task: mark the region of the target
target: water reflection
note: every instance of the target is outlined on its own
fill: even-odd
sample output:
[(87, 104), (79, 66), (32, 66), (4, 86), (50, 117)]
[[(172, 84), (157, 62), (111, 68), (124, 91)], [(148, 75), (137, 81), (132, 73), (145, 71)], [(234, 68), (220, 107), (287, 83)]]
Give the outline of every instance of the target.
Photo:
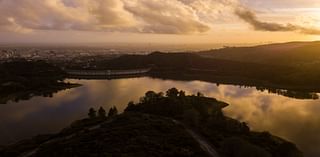
[(225, 101), (232, 105), (224, 110), (227, 115), (240, 120), (248, 122), (253, 129), (259, 131), (269, 131), (274, 134), (286, 138), (295, 143), (304, 151), (306, 156), (311, 157), (320, 156), (320, 136), (317, 134), (320, 130), (320, 116), (317, 115), (320, 113), (320, 100), (300, 100), (272, 94), (267, 91), (260, 91), (255, 88), (241, 88), (236, 86), (226, 85), (219, 85), (197, 81), (176, 81), (146, 78), (138, 78), (111, 80), (69, 80), (70, 82), (83, 84), (83, 86), (76, 88), (67, 90), (54, 94), (52, 98), (35, 97), (28, 101), (23, 101), (16, 103), (11, 102), (0, 106), (0, 144), (4, 144), (42, 133), (50, 133), (58, 131), (69, 124), (74, 120), (85, 117), (89, 108), (102, 106), (107, 109), (116, 104), (119, 110), (123, 110), (126, 106), (127, 102), (131, 100), (138, 101), (140, 96), (150, 89), (158, 92), (167, 90), (168, 88), (175, 87), (184, 90), (189, 94), (200, 91), (206, 95)]
[(281, 89), (269, 88), (260, 87), (256, 87), (257, 90), (262, 91), (268, 91), (270, 93), (274, 93), (280, 95), (281, 95), (292, 98), (301, 99), (319, 99), (319, 95), (317, 93), (304, 91), (297, 91)]

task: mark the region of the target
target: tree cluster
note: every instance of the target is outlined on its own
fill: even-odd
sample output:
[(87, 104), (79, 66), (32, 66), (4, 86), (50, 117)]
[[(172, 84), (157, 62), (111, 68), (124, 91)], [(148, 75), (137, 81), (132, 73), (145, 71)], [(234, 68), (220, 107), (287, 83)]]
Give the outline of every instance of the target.
[[(231, 157), (250, 156), (268, 157), (271, 154), (285, 154), (283, 156), (290, 156), (289, 153), (300, 155), (300, 154), (294, 145), (287, 150), (283, 149), (289, 145), (282, 146), (283, 141), (275, 141), (274, 138), (267, 133), (263, 133), (251, 132), (250, 129), (246, 123), (224, 116), (222, 109), (229, 105), (213, 98), (204, 97), (203, 93), (197, 93), (194, 95), (186, 95), (184, 91), (180, 91), (174, 87), (165, 92), (166, 94), (149, 91), (142, 97), (138, 103), (130, 102), (124, 112), (135, 113), (143, 113), (165, 117), (176, 120), (191, 128), (196, 130), (213, 144), (225, 156)], [(242, 152), (239, 154), (235, 154), (238, 152)]]
[(96, 117), (100, 118), (104, 118), (111, 117), (118, 115), (118, 111), (116, 107), (114, 106), (110, 108), (108, 114), (108, 116), (106, 116), (107, 114), (104, 108), (102, 107), (99, 108), (98, 113), (97, 112), (94, 108), (90, 108), (88, 113), (88, 117), (91, 119), (98, 118)]

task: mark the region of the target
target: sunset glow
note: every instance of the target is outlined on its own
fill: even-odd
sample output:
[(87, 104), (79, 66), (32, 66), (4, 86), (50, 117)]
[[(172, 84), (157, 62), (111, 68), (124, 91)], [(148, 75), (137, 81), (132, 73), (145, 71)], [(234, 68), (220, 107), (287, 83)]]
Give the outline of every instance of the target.
[(266, 1), (262, 0), (160, 0), (126, 0), (9, 0), (0, 0), (0, 42), (8, 43), (23, 42), (39, 42), (52, 43), (69, 42), (73, 43), (84, 42), (145, 42), (146, 40), (151, 43), (250, 43), (281, 42), (297, 40), (317, 40), (320, 33), (320, 5), (318, 0), (309, 0), (305, 1), (299, 0), (270, 0)]
[(24, 156), (65, 157), (75, 156), (96, 157), (104, 156), (155, 157), (320, 157), (320, 10), (320, 0), (0, 0), (0, 157)]

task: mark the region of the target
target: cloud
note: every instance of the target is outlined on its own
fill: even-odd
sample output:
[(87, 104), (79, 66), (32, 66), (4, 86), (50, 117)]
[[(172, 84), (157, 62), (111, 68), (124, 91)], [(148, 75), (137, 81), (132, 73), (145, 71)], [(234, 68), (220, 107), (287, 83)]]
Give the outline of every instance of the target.
[(266, 22), (259, 20), (255, 13), (249, 9), (248, 9), (244, 7), (236, 7), (234, 12), (238, 17), (252, 26), (255, 30), (264, 31), (278, 32), (283, 31), (281, 32), (296, 31), (304, 34), (319, 35), (320, 35), (320, 30), (315, 28), (309, 28), (301, 26), (288, 23), (289, 24), (283, 24), (268, 22)]
[(306, 34), (320, 34), (320, 30), (313, 28), (309, 28), (291, 24), (282, 24), (269, 22), (265, 22), (257, 17), (255, 13), (242, 4), (244, 0), (0, 0), (0, 31), (9, 31), (27, 33), (36, 30), (65, 30), (88, 31), (128, 32), (143, 33), (166, 34), (201, 34), (206, 32), (215, 27), (215, 23), (225, 23), (234, 22), (234, 17), (239, 17), (252, 26), (255, 30), (264, 31), (294, 31)]
[[(13, 31), (30, 30), (74, 30), (97, 31), (122, 31), (131, 32), (154, 33), (177, 34), (203, 33), (210, 29), (209, 25), (204, 22), (199, 18), (194, 9), (178, 0), (120, 0), (0, 0), (0, 28)], [(21, 28), (19, 29), (12, 29), (12, 27)]]
[(158, 0), (128, 0), (125, 6), (125, 9), (135, 16), (145, 24), (139, 31), (143, 32), (154, 33), (179, 34), (189, 33), (196, 32), (205, 32), (209, 30), (209, 26), (200, 21), (200, 20), (194, 9), (189, 6), (184, 4), (179, 1), (173, 0), (162, 0), (160, 4)]
[(1, 19), (1, 23), (6, 23), (10, 26), (9, 18), (14, 20), (16, 25), (25, 28), (36, 30), (90, 30), (97, 31), (106, 30), (113, 27), (131, 26), (133, 20), (129, 13), (122, 8), (123, 2), (116, 0), (68, 0), (2, 0), (0, 7)]

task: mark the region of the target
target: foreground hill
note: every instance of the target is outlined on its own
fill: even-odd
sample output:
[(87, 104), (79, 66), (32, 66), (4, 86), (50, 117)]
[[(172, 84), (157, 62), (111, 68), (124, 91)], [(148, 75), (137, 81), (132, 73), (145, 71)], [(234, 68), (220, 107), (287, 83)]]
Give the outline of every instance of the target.
[(140, 157), (159, 156), (157, 157), (195, 156), (207, 156), (206, 154), (188, 134), (180, 126), (175, 124), (171, 119), (161, 117), (143, 114), (124, 114), (108, 119), (87, 119), (76, 122), (56, 135), (44, 136), (39, 136), (30, 140), (26, 140), (6, 148), (0, 152), (0, 157), (14, 157), (18, 156), (41, 157), (68, 157), (72, 156), (83, 157)]
[(29, 140), (22, 141), (16, 144), (4, 147), (0, 151), (0, 157), (22, 156), (29, 157), (67, 157), (71, 156), (84, 157), (107, 157), (111, 156), (122, 157), (147, 157), (151, 156), (160, 157), (220, 157), (302, 157), (302, 153), (298, 150), (294, 144), (265, 132), (252, 132), (246, 124), (230, 118), (223, 115), (222, 109), (229, 105), (213, 98), (204, 97), (200, 92), (196, 95), (185, 95), (185, 92), (172, 88), (166, 92), (166, 95), (149, 91), (141, 99), (139, 103), (130, 102), (124, 113), (116, 115), (113, 110), (109, 111), (108, 117), (105, 117), (105, 112), (100, 109), (98, 118), (92, 108), (89, 113), (90, 118), (77, 121), (57, 134), (38, 136)]

